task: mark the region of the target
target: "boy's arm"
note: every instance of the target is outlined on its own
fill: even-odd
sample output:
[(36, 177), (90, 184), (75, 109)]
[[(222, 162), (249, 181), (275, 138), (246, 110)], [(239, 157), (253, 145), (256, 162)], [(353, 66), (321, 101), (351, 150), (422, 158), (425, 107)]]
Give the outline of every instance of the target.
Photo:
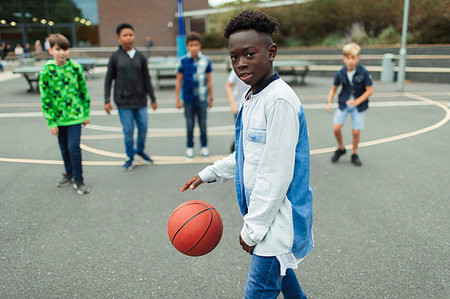
[(84, 124), (85, 124), (89, 123), (90, 115), (90, 104), (91, 100), (88, 91), (85, 78), (83, 71), (83, 68), (81, 67), (78, 75), (79, 87), (79, 95), (82, 103), (83, 109), (83, 114)]
[(52, 97), (49, 88), (49, 84), (50, 84), (49, 80), (48, 71), (45, 66), (41, 71), (39, 75), (39, 87), (42, 105), (42, 108), (44, 116), (47, 121), (48, 126), (51, 130), (57, 128), (56, 115), (53, 109)]
[(180, 98), (181, 89), (181, 85), (183, 77), (183, 73), (179, 72), (176, 75), (176, 83), (175, 87), (176, 99), (176, 108), (180, 109), (184, 106), (183, 105)]
[(112, 82), (116, 77), (116, 64), (115, 60), (117, 59), (116, 53), (113, 53), (110, 58), (108, 64), (107, 72), (105, 77), (104, 90), (104, 96), (105, 110), (109, 115), (112, 108), (111, 103), (111, 97), (110, 99)]
[[(253, 246), (262, 241), (274, 220), (285, 198), (294, 175), (294, 168), (295, 158), (300, 126), (299, 117), (296, 111), (291, 107), (290, 103), (282, 99), (278, 99), (268, 111), (267, 116), (266, 141), (257, 173), (255, 173), (256, 179), (255, 184), (250, 197), (248, 212), (244, 217), (244, 225), (241, 231), (241, 237), (247, 245)], [(309, 159), (309, 155), (304, 157), (305, 161)], [(295, 175), (309, 175), (301, 173)]]
[(236, 101), (236, 100), (233, 94), (233, 86), (234, 84), (229, 81), (228, 80), (225, 86), (226, 93), (230, 103), (230, 107), (233, 114), (236, 115), (237, 115), (238, 111), (238, 107)]
[(143, 75), (144, 79), (146, 92), (147, 92), (150, 97), (152, 106), (155, 111), (156, 107), (156, 99), (152, 85), (147, 63), (147, 59), (143, 56), (142, 57), (143, 71)]
[(208, 166), (202, 170), (199, 174), (195, 175), (183, 185), (180, 189), (181, 193), (189, 189), (195, 190), (198, 186), (204, 182), (212, 182), (217, 181), (220, 183), (224, 182), (234, 177), (235, 173), (235, 162), (234, 153), (227, 157), (217, 161), (212, 165)]
[(347, 101), (347, 103), (354, 106), (358, 106), (359, 105), (365, 101), (372, 95), (373, 91), (373, 86), (366, 86), (366, 90), (361, 96), (354, 100)]
[(326, 111), (329, 112), (331, 111), (331, 104), (333, 99), (336, 92), (337, 86), (333, 85), (330, 90), (328, 94), (327, 104), (326, 107)]
[(206, 75), (207, 84), (209, 97), (208, 106), (210, 109), (213, 105), (213, 86), (211, 76), (212, 73), (210, 72), (209, 71)]

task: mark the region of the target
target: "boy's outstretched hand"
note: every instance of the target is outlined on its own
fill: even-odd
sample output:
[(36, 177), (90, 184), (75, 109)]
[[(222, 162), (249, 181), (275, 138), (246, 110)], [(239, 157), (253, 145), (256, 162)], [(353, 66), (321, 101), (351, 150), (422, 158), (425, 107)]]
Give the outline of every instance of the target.
[(183, 192), (189, 189), (195, 190), (199, 185), (203, 183), (203, 182), (199, 176), (200, 175), (195, 175), (183, 185), (180, 189), (181, 192)]

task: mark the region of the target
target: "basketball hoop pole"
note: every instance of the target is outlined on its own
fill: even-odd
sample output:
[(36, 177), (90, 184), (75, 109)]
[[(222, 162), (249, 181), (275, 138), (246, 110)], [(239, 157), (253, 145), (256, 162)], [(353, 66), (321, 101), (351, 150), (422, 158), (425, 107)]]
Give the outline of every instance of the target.
[(177, 56), (180, 57), (184, 56), (186, 53), (185, 37), (184, 28), (183, 7), (183, 0), (178, 0), (178, 21), (179, 35), (178, 35), (176, 40), (177, 52)]

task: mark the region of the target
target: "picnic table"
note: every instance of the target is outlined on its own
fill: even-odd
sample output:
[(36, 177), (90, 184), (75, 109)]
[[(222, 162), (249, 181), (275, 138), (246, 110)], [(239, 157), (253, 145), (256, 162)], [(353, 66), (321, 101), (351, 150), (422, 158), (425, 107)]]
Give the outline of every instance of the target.
[(285, 75), (294, 77), (294, 83), (299, 83), (299, 77), (301, 78), (300, 83), (303, 84), (305, 83), (305, 78), (309, 71), (311, 64), (310, 62), (302, 60), (275, 60), (273, 64), (275, 71), (281, 76)]
[[(43, 64), (38, 65), (32, 64), (34, 65), (23, 65), (13, 71), (14, 74), (22, 74), (26, 80), (29, 86), (28, 92), (38, 91), (39, 72), (41, 71)], [(88, 74), (88, 72), (96, 66), (96, 59), (92, 58), (73, 58), (72, 60), (82, 65), (84, 71)], [(33, 85), (35, 83), (36, 87)]]
[(176, 77), (176, 72), (177, 58), (170, 58), (151, 59), (149, 65), (149, 71), (155, 71), (155, 87), (160, 90), (162, 81), (168, 80), (171, 85), (175, 85), (174, 84)]

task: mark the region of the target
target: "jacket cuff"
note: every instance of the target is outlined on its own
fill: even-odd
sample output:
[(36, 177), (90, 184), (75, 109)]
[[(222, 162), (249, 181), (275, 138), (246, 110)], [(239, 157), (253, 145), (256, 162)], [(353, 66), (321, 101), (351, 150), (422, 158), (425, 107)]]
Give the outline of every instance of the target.
[(105, 99), (104, 102), (106, 104), (110, 103), (110, 99)]
[(254, 246), (258, 244), (252, 240), (249, 235), (245, 227), (245, 223), (241, 230), (241, 232), (240, 234), (243, 241), (249, 246)]
[(205, 168), (198, 174), (201, 179), (203, 182), (214, 181), (216, 178), (215, 174), (211, 171), (210, 167), (209, 166)]

